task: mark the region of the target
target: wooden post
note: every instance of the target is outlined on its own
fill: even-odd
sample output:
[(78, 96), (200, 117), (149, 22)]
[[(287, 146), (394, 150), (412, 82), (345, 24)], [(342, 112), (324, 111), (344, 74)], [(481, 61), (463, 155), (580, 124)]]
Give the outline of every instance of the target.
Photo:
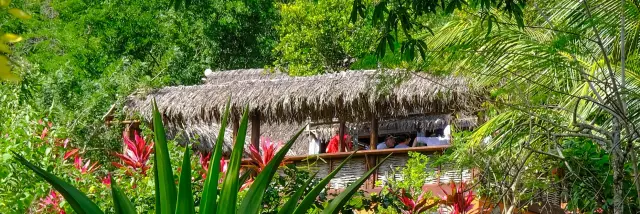
[(259, 148), (260, 144), (260, 116), (258, 112), (254, 112), (251, 117), (251, 124), (252, 128), (251, 135), (251, 144), (255, 146), (255, 148)]
[(346, 146), (344, 141), (345, 129), (345, 123), (344, 121), (340, 121), (339, 134), (339, 152), (343, 152), (347, 150), (345, 148)]
[(373, 115), (371, 123), (370, 138), (370, 150), (375, 150), (377, 146), (378, 136), (378, 118), (374, 116)]
[(239, 120), (237, 119), (232, 119), (232, 129), (233, 137), (232, 135), (233, 141), (234, 144), (236, 141), (237, 136), (239, 128)]

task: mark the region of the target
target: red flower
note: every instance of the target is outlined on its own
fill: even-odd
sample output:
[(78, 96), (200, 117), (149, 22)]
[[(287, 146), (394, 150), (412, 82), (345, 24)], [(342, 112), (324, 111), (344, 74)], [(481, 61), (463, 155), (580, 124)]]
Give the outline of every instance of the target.
[(47, 213), (51, 213), (66, 214), (66, 212), (60, 207), (60, 203), (63, 199), (61, 195), (58, 195), (57, 191), (51, 190), (50, 189), (50, 194), (45, 197), (39, 200), (38, 207), (39, 207), (37, 211), (40, 212)]
[(91, 166), (90, 164), (90, 160), (86, 160), (88, 161), (85, 163), (83, 163), (83, 161), (81, 157), (77, 155), (76, 154), (74, 161), (74, 167), (81, 171), (81, 174), (91, 173), (98, 169), (101, 166), (97, 164), (99, 163), (93, 163)]
[(250, 156), (252, 160), (256, 163), (258, 167), (257, 169), (257, 173), (260, 173), (273, 157), (278, 150), (278, 147), (280, 147), (281, 143), (276, 143), (272, 141), (271, 141), (267, 138), (261, 138), (260, 141), (260, 145), (262, 152), (261, 154), (260, 150), (253, 145), (254, 144), (250, 145)]
[[(146, 176), (146, 171), (151, 167), (147, 163), (149, 159), (154, 144), (152, 141), (148, 145), (141, 136), (136, 132), (134, 133), (135, 139), (135, 143), (132, 141), (123, 133), (124, 142), (126, 146), (124, 154), (114, 153), (114, 155), (121, 159), (128, 167), (134, 170), (140, 169), (142, 174)], [(112, 162), (113, 165), (119, 168), (124, 167), (124, 166), (116, 162)]]

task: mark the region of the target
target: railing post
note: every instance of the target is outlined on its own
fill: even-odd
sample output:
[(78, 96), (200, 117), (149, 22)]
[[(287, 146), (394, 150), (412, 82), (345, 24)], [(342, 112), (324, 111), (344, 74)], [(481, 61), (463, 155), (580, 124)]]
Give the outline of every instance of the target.
[(260, 148), (260, 138), (260, 116), (259, 112), (254, 112), (251, 117), (251, 124), (252, 128), (251, 137), (251, 144), (256, 148)]
[(343, 152), (347, 150), (345, 148), (346, 146), (344, 141), (345, 129), (345, 122), (342, 120), (340, 120), (339, 131), (339, 152)]

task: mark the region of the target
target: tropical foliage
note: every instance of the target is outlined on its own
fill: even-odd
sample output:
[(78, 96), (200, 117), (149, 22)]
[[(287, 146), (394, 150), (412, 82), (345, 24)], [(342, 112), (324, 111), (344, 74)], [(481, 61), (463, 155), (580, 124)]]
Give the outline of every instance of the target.
[[(244, 197), (238, 205), (239, 175), (244, 144), (248, 123), (248, 113), (246, 109), (240, 124), (239, 132), (236, 137), (240, 143), (235, 143), (229, 164), (230, 165), (220, 189), (218, 189), (218, 183), (217, 179), (220, 175), (218, 168), (222, 151), (222, 142), (224, 138), (224, 129), (221, 129), (213, 154), (205, 182), (199, 209), (201, 213), (256, 213), (260, 211), (264, 194), (280, 163), (303, 129), (293, 136), (263, 169), (258, 175)], [(154, 173), (156, 204), (155, 209), (161, 213), (195, 213), (195, 207), (192, 191), (190, 149), (185, 147), (179, 182), (176, 187), (173, 175), (165, 133), (161, 117), (154, 102), (154, 111), (153, 115), (155, 143)], [(82, 192), (56, 176), (32, 164), (21, 155), (14, 153), (14, 157), (22, 164), (50, 183), (63, 196), (76, 213), (103, 213), (101, 209)], [(312, 203), (327, 183), (342, 167), (352, 157), (350, 156), (316, 186), (298, 203), (303, 195), (304, 188), (298, 190), (280, 209), (279, 213), (306, 213), (311, 207)], [(328, 206), (324, 208), (323, 213), (338, 213), (351, 197), (364, 182), (385, 160), (381, 162), (343, 192), (336, 196)], [(109, 185), (111, 189), (113, 200), (113, 208), (118, 213), (136, 213), (135, 208), (130, 200), (110, 177)], [(229, 115), (229, 104), (222, 119), (222, 127), (226, 126)], [(312, 181), (313, 175), (304, 183), (307, 185)], [(57, 197), (54, 191), (50, 197)], [(52, 205), (59, 206), (57, 203), (51, 202)], [(53, 201), (49, 198), (44, 201)]]

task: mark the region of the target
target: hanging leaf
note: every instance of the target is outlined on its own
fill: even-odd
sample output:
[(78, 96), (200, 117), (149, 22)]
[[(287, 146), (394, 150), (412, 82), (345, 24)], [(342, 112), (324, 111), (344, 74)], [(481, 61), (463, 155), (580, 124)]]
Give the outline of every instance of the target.
[(15, 17), (20, 19), (27, 20), (25, 19), (30, 19), (32, 16), (21, 10), (16, 8), (11, 8), (13, 9), (9, 9), (8, 12)]
[(13, 43), (19, 42), (22, 41), (23, 38), (15, 34), (10, 33), (6, 33), (2, 36), (2, 40), (6, 42)]

